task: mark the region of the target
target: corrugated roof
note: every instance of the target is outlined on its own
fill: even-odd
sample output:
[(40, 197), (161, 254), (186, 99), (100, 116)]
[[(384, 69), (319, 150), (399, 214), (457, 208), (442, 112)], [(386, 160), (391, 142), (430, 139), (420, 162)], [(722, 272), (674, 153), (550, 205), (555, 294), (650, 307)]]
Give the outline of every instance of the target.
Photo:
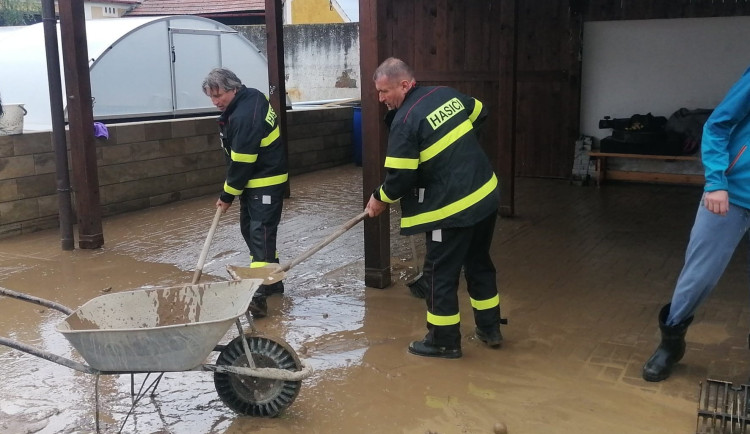
[(200, 0), (145, 0), (138, 6), (126, 14), (129, 16), (183, 15), (197, 15), (220, 14), (243, 12), (265, 12), (265, 0), (214, 0), (210, 1)]

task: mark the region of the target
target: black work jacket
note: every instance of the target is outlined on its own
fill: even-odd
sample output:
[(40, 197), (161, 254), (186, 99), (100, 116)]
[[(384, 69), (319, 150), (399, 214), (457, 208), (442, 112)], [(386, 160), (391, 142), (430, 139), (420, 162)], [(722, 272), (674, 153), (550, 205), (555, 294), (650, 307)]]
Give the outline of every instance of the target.
[(237, 93), (218, 119), (222, 143), (226, 155), (227, 173), (221, 200), (230, 203), (247, 188), (252, 189), (260, 194), (277, 194), (284, 189), (284, 184), (288, 179), (286, 155), (280, 135), (277, 117), (266, 96), (256, 89), (243, 86)]
[(416, 87), (409, 92), (400, 108), (389, 114), (390, 128), (385, 164), (387, 174), (384, 182), (374, 193), (377, 199), (390, 203), (400, 201), (402, 213), (401, 234), (408, 235), (444, 228), (472, 226), (496, 211), (499, 203), (499, 191), (497, 178), (486, 155), (479, 144), (475, 128), (487, 118), (487, 112), (480, 101), (462, 94), (450, 87)]

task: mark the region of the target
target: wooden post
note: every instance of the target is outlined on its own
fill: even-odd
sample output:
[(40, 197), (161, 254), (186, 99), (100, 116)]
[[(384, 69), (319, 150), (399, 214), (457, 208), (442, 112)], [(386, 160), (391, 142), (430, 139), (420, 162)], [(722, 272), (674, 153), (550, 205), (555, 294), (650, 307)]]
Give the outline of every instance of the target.
[(73, 220), (74, 216), (71, 197), (69, 170), (62, 91), (60, 67), (60, 56), (58, 48), (57, 27), (57, 20), (55, 14), (54, 0), (42, 0), (42, 10), (49, 93), (51, 118), (52, 122), (52, 138), (55, 157), (56, 180), (59, 220), (62, 250), (74, 250)]
[(516, 137), (516, 115), (517, 111), (516, 96), (516, 77), (518, 34), (518, 0), (508, 0), (501, 3), (499, 18), (501, 31), (501, 43), (499, 93), (498, 133), (499, 143), (495, 166), (499, 172), (501, 195), (499, 212), (501, 216), (511, 217), (515, 214), (514, 203), (515, 181)]
[[(283, 36), (283, 6), (281, 0), (265, 0), (265, 20), (266, 26), (269, 87), (269, 100), (277, 115), (280, 131), (280, 137), (284, 145), (285, 152), (288, 160), (287, 123), (285, 77), (284, 47)], [(287, 181), (285, 197), (290, 197), (290, 185)]]
[(102, 218), (95, 146), (93, 134), (93, 114), (83, 0), (59, 1), (62, 46), (66, 88), (66, 94), (69, 122), (71, 158), (72, 162), (73, 184), (77, 207), (79, 242), (79, 248), (90, 249), (100, 248), (104, 242), (102, 230)]
[[(379, 102), (371, 77), (380, 62), (386, 58), (383, 54), (385, 48), (381, 44), (385, 30), (385, 2), (381, 0), (359, 0), (360, 12), (360, 47), (362, 119), (363, 153), (363, 203), (366, 204), (375, 188), (381, 184), (385, 176), (384, 162), (387, 145), (387, 135), (382, 120), (386, 110)], [(364, 221), (365, 269), (365, 285), (369, 287), (384, 288), (391, 284), (390, 261), (390, 225), (389, 212), (387, 211), (376, 218), (369, 218)]]

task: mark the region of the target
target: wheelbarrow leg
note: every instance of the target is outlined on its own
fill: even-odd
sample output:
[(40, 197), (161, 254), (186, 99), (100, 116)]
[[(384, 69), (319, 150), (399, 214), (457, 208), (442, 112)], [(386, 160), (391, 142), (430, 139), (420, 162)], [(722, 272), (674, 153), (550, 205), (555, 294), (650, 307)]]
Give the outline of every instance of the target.
[(100, 375), (96, 373), (95, 378), (95, 428), (97, 433), (101, 432), (100, 431), (99, 418), (100, 420), (99, 403), (99, 392), (98, 388)]
[[(255, 368), (255, 363), (252, 357), (251, 352), (247, 343), (247, 339), (242, 338), (242, 343), (245, 355), (247, 359), (248, 367)], [(243, 337), (245, 336), (239, 317), (235, 323), (238, 330), (240, 336)], [(248, 317), (250, 315), (246, 314)], [(250, 324), (252, 325), (252, 321)]]
[(144, 389), (144, 386), (150, 377), (151, 373), (147, 373), (141, 385), (137, 395), (134, 394), (134, 374), (131, 373), (131, 397), (135, 396), (132, 403), (131, 407), (121, 425), (118, 433), (122, 431), (129, 417), (134, 411), (135, 407), (142, 398), (151, 390), (151, 397), (155, 396), (155, 391), (162, 378), (164, 374), (162, 371), (158, 376), (153, 382)]

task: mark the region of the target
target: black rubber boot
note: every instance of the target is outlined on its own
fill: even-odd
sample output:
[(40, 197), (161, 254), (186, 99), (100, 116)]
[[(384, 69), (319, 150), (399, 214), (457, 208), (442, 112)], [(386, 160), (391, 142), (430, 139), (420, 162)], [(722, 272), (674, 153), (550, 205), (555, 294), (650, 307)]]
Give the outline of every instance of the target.
[(265, 296), (270, 296), (275, 294), (279, 294), (284, 295), (284, 286), (283, 281), (279, 281), (269, 285), (260, 285), (259, 290), (258, 288), (257, 294)]
[(248, 310), (255, 319), (263, 318), (267, 316), (268, 312), (266, 296), (259, 296), (257, 297), (253, 297), (251, 302), (249, 305)]
[(502, 345), (503, 337), (498, 327), (489, 331), (484, 331), (477, 327), (475, 330), (475, 334), (476, 338), (483, 342), (488, 346), (492, 348), (498, 348)]
[(460, 347), (452, 348), (434, 345), (429, 343), (427, 339), (420, 341), (413, 341), (408, 348), (408, 353), (425, 357), (432, 357), (452, 359), (460, 358), (462, 354)]
[(661, 331), (661, 342), (654, 353), (644, 365), (642, 375), (644, 380), (651, 382), (657, 382), (662, 381), (668, 378), (674, 365), (681, 360), (684, 355), (686, 346), (685, 337), (687, 329), (693, 320), (693, 315), (679, 324), (674, 326), (667, 326), (666, 323), (671, 303), (663, 306), (659, 314), (659, 327)]

